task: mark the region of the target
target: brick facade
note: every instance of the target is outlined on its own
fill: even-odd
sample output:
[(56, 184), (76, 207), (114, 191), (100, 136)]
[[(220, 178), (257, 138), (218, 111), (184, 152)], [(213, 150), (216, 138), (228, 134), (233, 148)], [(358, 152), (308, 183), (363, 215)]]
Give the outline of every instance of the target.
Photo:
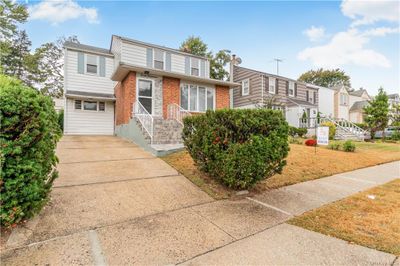
[(176, 78), (167, 77), (163, 77), (163, 90), (163, 116), (166, 120), (168, 111), (167, 109), (169, 104), (174, 103), (175, 103), (179, 105), (180, 98), (179, 100), (180, 94), (180, 80)]
[(136, 72), (130, 72), (122, 82), (118, 82), (114, 89), (115, 97), (116, 95), (115, 113), (115, 117), (116, 125), (127, 124), (131, 118), (132, 114), (132, 107), (134, 102), (136, 98)]
[(218, 85), (214, 88), (216, 88), (216, 109), (230, 108), (230, 100), (229, 87), (223, 86), (218, 86)]

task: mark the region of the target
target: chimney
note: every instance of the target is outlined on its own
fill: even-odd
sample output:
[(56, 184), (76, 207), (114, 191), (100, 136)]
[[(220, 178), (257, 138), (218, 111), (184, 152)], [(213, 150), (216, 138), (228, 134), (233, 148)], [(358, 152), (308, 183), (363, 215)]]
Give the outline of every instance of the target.
[(233, 72), (234, 66), (236, 63), (236, 55), (234, 54), (233, 53), (231, 58), (230, 65), (230, 82), (233, 82)]

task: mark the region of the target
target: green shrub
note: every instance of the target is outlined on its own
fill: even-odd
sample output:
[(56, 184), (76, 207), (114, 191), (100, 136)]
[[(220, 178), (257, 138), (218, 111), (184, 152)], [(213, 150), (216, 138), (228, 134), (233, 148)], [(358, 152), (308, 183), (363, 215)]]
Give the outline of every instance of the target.
[(356, 148), (355, 144), (352, 141), (348, 140), (345, 142), (344, 142), (343, 146), (343, 150), (347, 152), (354, 152)]
[(289, 136), (288, 140), (290, 144), (298, 144), (302, 145), (303, 143), (303, 139)]
[(297, 128), (297, 135), (302, 138), (304, 136), (307, 134), (307, 128)]
[(393, 132), (390, 138), (391, 140), (398, 141), (400, 140), (400, 131), (398, 130), (394, 132)]
[(63, 125), (64, 127), (64, 110), (60, 110), (60, 112), (58, 114), (58, 124), (62, 132), (64, 130)]
[(15, 79), (0, 75), (0, 119), (1, 123), (0, 142), (2, 148), (1, 159), (2, 169), (1, 173), (0, 216), (2, 225), (9, 226), (33, 215), (45, 204), (54, 179), (57, 175), (57, 171), (53, 171), (57, 161), (54, 150), (61, 135), (60, 129), (57, 123), (58, 119), (51, 98), (43, 95), (31, 88), (25, 86)]
[(340, 143), (332, 142), (328, 145), (329, 150), (330, 149), (335, 150), (339, 150), (340, 148)]
[(267, 109), (242, 110), (237, 109), (233, 110), (226, 110), (208, 111), (203, 115), (185, 117), (184, 122), (183, 137), (184, 143), (199, 169), (210, 174), (214, 178), (218, 180), (231, 188), (240, 189), (251, 187), (258, 181), (281, 172), (286, 163), (284, 159), (288, 154), (289, 149), (288, 140), (288, 126), (281, 112)]
[(294, 137), (298, 136), (297, 135), (297, 128), (293, 126), (289, 126), (288, 132), (289, 136)]
[(354, 124), (362, 129), (366, 130), (367, 128), (368, 130), (368, 125), (365, 123), (354, 123)]
[(325, 126), (329, 127), (329, 139), (331, 139), (331, 140), (335, 138), (336, 130), (336, 125), (332, 122), (326, 121), (328, 122), (325, 122), (321, 123), (321, 126)]

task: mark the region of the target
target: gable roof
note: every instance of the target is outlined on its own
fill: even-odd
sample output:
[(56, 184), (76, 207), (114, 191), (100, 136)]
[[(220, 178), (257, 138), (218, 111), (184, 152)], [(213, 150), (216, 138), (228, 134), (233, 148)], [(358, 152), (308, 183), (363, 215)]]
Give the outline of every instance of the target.
[(102, 54), (110, 56), (114, 56), (113, 55), (108, 49), (92, 46), (79, 43), (76, 43), (68, 41), (64, 43), (64, 47), (67, 48), (80, 51), (83, 51), (95, 53)]
[(364, 107), (368, 105), (369, 104), (367, 100), (363, 100), (365, 101), (360, 101), (354, 102), (354, 103), (350, 109), (349, 111), (353, 111), (362, 110), (363, 108)]
[(348, 91), (349, 94), (355, 96), (359, 96), (360, 98), (365, 91), (366, 93), (366, 90), (362, 89), (360, 89), (356, 91)]

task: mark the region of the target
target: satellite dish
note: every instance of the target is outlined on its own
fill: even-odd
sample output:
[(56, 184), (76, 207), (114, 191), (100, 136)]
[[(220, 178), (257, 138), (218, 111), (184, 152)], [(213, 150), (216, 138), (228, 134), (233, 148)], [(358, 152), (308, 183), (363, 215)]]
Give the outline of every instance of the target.
[(238, 57), (237, 59), (236, 57), (236, 62), (237, 64), (241, 64), (242, 63), (242, 59)]

